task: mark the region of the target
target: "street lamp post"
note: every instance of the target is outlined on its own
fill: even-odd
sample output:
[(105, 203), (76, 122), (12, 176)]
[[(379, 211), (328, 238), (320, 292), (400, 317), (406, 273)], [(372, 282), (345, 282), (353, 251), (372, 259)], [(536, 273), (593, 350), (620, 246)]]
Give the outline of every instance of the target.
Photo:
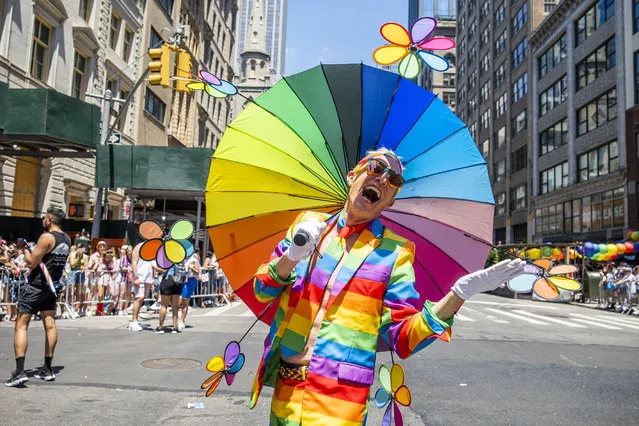
[[(101, 123), (101, 131), (100, 144), (105, 145), (107, 141), (107, 137), (109, 132), (109, 125), (110, 111), (112, 106), (113, 98), (112, 93), (110, 89), (106, 89), (102, 98), (103, 100)], [(99, 238), (100, 224), (102, 217), (102, 188), (98, 187), (96, 191), (95, 204), (91, 234), (92, 238)], [(98, 96), (92, 95), (92, 96), (96, 97)]]

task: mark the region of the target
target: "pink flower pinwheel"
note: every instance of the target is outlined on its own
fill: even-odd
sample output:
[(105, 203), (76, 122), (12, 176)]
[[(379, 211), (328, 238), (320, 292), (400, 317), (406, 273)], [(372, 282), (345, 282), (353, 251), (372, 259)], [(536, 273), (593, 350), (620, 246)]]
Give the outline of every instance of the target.
[(425, 17), (416, 21), (411, 28), (410, 34), (402, 25), (395, 23), (385, 23), (380, 30), (381, 35), (392, 44), (380, 47), (374, 51), (373, 58), (379, 65), (390, 65), (400, 61), (398, 68), (399, 74), (408, 79), (416, 78), (420, 74), (422, 61), (433, 70), (443, 72), (449, 68), (449, 62), (442, 57), (425, 50), (448, 50), (455, 47), (455, 41), (446, 37), (436, 37), (428, 38), (436, 27), (437, 21), (433, 18)]

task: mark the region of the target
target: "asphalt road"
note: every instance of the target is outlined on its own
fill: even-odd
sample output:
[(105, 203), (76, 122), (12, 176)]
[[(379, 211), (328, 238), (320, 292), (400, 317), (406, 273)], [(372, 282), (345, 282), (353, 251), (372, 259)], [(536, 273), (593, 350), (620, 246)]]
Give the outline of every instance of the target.
[[(639, 423), (639, 319), (572, 305), (559, 305), (481, 295), (463, 307), (453, 329), (452, 343), (436, 342), (409, 360), (401, 361), (407, 372), (406, 382), (413, 395), (412, 406), (403, 409), (405, 424), (412, 425), (633, 425)], [(87, 318), (59, 321), (60, 339), (54, 362), (58, 377), (54, 383), (44, 383), (32, 378), (24, 389), (0, 387), (0, 424), (7, 425), (103, 425), (207, 424), (267, 425), (271, 390), (266, 388), (257, 407), (251, 411), (246, 407), (266, 328), (260, 324), (242, 341), (242, 351), (248, 360), (231, 388), (224, 384), (208, 399), (199, 388), (208, 375), (203, 365), (185, 369), (146, 369), (141, 363), (154, 359), (177, 358), (204, 363), (213, 356), (222, 353), (227, 341), (240, 338), (253, 319), (242, 304), (229, 307), (193, 311), (190, 317), (192, 326), (179, 335), (157, 335), (150, 331), (130, 332), (125, 329), (127, 319), (120, 317)], [(0, 323), (0, 369), (7, 378), (14, 367), (11, 325)], [(26, 366), (33, 369), (41, 364), (44, 335), (40, 324), (32, 323)], [(381, 425), (382, 410), (371, 407), (368, 424)], [(187, 409), (189, 402), (203, 402), (203, 409)], [(388, 353), (379, 355), (378, 362), (390, 363)], [(148, 323), (154, 327), (158, 323), (154, 315), (148, 315)]]

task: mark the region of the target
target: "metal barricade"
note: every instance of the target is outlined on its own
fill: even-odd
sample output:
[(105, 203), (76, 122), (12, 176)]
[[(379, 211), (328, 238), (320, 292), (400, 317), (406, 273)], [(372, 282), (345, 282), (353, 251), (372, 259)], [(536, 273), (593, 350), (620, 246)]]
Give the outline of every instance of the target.
[[(17, 309), (18, 301), (27, 282), (27, 277), (29, 273), (29, 269), (23, 268), (19, 269), (16, 276), (14, 268), (0, 267), (0, 306), (11, 306)], [(67, 302), (68, 298), (68, 291), (63, 294), (58, 294), (58, 299), (56, 304), (67, 310), (73, 319), (72, 309)], [(64, 294), (64, 301), (62, 297)]]
[(198, 282), (196, 288), (196, 290), (190, 299), (201, 299), (210, 298), (208, 299), (221, 298), (229, 306), (231, 303), (230, 299), (233, 292), (228, 281), (223, 273), (217, 274), (215, 268), (203, 270), (203, 272), (209, 273), (208, 282), (203, 281), (198, 278)]

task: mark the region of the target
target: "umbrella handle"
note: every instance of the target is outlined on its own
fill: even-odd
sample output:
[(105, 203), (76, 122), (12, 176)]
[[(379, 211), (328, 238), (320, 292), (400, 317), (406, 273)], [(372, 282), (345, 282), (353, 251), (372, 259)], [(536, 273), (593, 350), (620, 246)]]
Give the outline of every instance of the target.
[[(305, 234), (299, 233), (294, 236), (293, 239), (294, 244), (301, 247), (307, 244), (308, 240)], [(319, 251), (318, 250), (316, 245), (314, 248), (314, 252), (321, 258), (323, 257)]]

